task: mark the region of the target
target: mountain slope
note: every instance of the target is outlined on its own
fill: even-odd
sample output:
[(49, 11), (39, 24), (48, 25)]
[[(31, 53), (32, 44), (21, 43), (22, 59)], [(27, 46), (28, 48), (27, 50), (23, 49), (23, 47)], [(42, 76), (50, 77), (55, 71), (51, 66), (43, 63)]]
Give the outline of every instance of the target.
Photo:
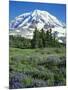
[[(57, 37), (64, 37), (65, 39), (65, 24), (63, 23), (54, 16), (49, 13), (50, 12), (38, 10), (34, 10), (34, 11), (27, 13), (23, 13), (25, 14), (20, 15), (17, 17), (12, 21), (11, 22), (9, 28), (10, 26), (10, 35), (21, 35), (22, 37), (31, 38), (33, 37), (33, 32), (35, 29), (36, 27), (39, 31), (40, 30), (43, 28), (46, 33), (46, 30), (50, 29), (51, 27), (52, 29), (53, 34), (55, 32), (57, 32)], [(61, 42), (63, 42), (62, 39)]]

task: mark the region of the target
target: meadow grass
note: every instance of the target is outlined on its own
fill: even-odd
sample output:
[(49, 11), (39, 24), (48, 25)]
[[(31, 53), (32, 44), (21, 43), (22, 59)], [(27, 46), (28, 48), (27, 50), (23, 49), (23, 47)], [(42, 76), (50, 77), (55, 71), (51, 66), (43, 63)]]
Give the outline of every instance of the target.
[(21, 56), (34, 55), (38, 55), (45, 56), (52, 55), (56, 55), (61, 56), (66, 54), (66, 51), (64, 47), (60, 48), (44, 48), (38, 49), (40, 48), (36, 49), (24, 49), (14, 48), (10, 48), (9, 50), (10, 54), (10, 58), (12, 56), (23, 55)]
[[(10, 61), (9, 59), (9, 64), (10, 78), (10, 82), (13, 85), (16, 85), (16, 81), (19, 85), (20, 84), (18, 88), (23, 87), (21, 88), (26, 87), (24, 88), (30, 87), (34, 87), (49, 86), (54, 86), (65, 85), (66, 83), (66, 52), (65, 47), (60, 47), (62, 48), (44, 48), (38, 49), (40, 48), (36, 49), (24, 49), (14, 48), (10, 48), (9, 53), (10, 51), (9, 55)], [(10, 85), (11, 89), (12, 87), (10, 83)], [(15, 89), (16, 86), (14, 86)], [(20, 79), (21, 77), (21, 81)]]

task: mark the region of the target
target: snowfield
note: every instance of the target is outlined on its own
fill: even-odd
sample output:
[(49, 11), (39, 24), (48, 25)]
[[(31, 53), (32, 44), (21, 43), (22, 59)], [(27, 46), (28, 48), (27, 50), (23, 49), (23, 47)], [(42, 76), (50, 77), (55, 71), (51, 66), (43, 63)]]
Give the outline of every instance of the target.
[(49, 30), (51, 27), (53, 35), (55, 33), (59, 41), (59, 42), (64, 43), (65, 43), (66, 33), (66, 27), (64, 23), (57, 19), (57, 17), (53, 16), (53, 15), (46, 11), (36, 10), (34, 10), (34, 11), (26, 13), (23, 14), (18, 16), (13, 20), (11, 21), (9, 27), (10, 31), (10, 35), (21, 35), (23, 37), (27, 38), (32, 39), (34, 30), (35, 30), (36, 27), (39, 31), (43, 28), (43, 29), (46, 33), (46, 30)]

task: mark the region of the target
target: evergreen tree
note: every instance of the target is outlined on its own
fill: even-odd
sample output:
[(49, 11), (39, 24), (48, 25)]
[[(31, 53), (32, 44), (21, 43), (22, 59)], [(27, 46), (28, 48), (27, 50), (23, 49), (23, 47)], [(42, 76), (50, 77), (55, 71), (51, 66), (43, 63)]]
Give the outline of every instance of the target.
[(32, 44), (32, 48), (38, 48), (39, 46), (39, 31), (36, 29), (38, 28), (36, 28), (33, 35)]
[(42, 38), (39, 38), (39, 48), (43, 48), (43, 43)]
[(53, 44), (53, 40), (52, 29), (50, 27), (49, 34), (49, 45), (52, 46)]
[(46, 42), (45, 37), (45, 33), (43, 29), (42, 28), (40, 35), (40, 37), (42, 41), (42, 46), (45, 47), (45, 40)]
[(45, 41), (46, 39), (45, 44), (45, 46), (48, 47), (49, 45), (49, 41), (50, 39), (49, 34), (49, 30), (47, 30), (45, 36)]

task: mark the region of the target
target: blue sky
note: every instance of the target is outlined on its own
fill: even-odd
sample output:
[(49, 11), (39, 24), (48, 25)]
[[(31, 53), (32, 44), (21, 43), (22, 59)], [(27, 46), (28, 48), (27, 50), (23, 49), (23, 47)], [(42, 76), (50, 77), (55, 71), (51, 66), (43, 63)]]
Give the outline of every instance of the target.
[(25, 2), (21, 1), (23, 2), (19, 1), (21, 2), (17, 1), (10, 1), (9, 4), (9, 19), (10, 21), (14, 19), (15, 17), (20, 15), (26, 12), (28, 12), (32, 11), (36, 9), (47, 11), (51, 13), (51, 14), (55, 16), (62, 21), (66, 23), (66, 5), (62, 4), (54, 4), (50, 3), (52, 4), (47, 3), (43, 3), (29, 2)]

